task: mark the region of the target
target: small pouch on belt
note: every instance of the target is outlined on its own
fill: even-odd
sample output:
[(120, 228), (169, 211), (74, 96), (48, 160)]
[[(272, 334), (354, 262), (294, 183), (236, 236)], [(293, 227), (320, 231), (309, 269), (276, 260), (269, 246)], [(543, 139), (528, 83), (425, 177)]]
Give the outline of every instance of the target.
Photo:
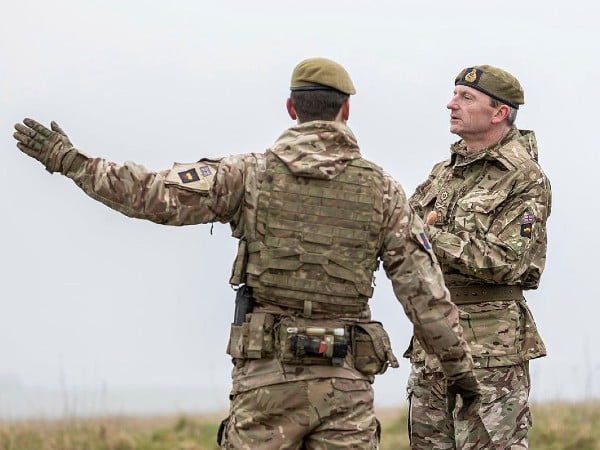
[(230, 330), (230, 335), (226, 353), (232, 357), (238, 359), (243, 358), (244, 345), (243, 344), (243, 325), (239, 326), (232, 323)]
[(342, 366), (348, 349), (348, 342), (346, 338), (346, 328), (342, 325), (338, 327), (304, 326), (284, 320), (279, 326), (279, 336), (280, 358), (281, 362), (288, 364), (319, 365), (325, 365)]
[(240, 326), (232, 325), (230, 335), (227, 353), (235, 358), (241, 358), (256, 359), (272, 357), (273, 355), (274, 341), (273, 337), (274, 315), (266, 313), (250, 313), (246, 315), (248, 320)]
[(274, 319), (273, 315), (265, 313), (250, 313), (250, 321), (248, 324), (248, 343), (246, 349), (245, 356), (250, 359), (259, 359), (267, 356), (271, 356), (273, 351), (273, 327)]
[(381, 374), (386, 371), (388, 366), (399, 367), (398, 361), (392, 351), (390, 340), (388, 335), (380, 322), (369, 322), (367, 323), (358, 323), (353, 326), (352, 339), (352, 345), (355, 369), (366, 375), (372, 375)]

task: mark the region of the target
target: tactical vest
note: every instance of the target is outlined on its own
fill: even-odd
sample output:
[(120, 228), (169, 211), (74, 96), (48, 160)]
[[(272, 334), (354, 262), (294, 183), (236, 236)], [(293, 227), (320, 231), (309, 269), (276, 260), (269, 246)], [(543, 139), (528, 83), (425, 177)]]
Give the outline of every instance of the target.
[(248, 259), (246, 267), (246, 283), (253, 288), (255, 298), (260, 302), (301, 311), (307, 318), (313, 313), (330, 313), (348, 316), (358, 314), (367, 308), (367, 303), (373, 292), (372, 279), (378, 264), (377, 256), (380, 246), (383, 203), (383, 173), (379, 167), (361, 158), (350, 162), (344, 171), (331, 180), (295, 176), (275, 154), (268, 152), (265, 178), (261, 185), (258, 199), (256, 233), (248, 237)]

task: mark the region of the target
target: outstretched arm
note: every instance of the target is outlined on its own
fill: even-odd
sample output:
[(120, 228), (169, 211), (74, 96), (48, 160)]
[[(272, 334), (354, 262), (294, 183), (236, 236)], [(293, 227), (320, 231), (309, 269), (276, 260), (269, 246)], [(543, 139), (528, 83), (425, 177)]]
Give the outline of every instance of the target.
[[(64, 131), (53, 121), (50, 129), (31, 119), (25, 119), (23, 123), (15, 125), (14, 137), (17, 141), (17, 147), (26, 154), (40, 161), (50, 173), (59, 172), (70, 178), (91, 197), (128, 216), (170, 225), (182, 225), (215, 222), (229, 222), (239, 210), (243, 192), (245, 168), (243, 157), (200, 162), (186, 165), (176, 165), (173, 169), (160, 172), (149, 171), (141, 165), (128, 162), (121, 165), (99, 158), (90, 158), (74, 147)], [(193, 173), (194, 178), (188, 182)]]

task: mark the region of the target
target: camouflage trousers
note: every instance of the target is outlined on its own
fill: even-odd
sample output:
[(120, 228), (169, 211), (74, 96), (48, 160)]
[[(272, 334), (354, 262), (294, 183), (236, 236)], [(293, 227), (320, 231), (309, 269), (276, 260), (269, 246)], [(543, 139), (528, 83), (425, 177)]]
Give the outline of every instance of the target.
[[(414, 364), (408, 381), (409, 415), (409, 437), (412, 449), (458, 449), (463, 450), (486, 449), (528, 449), (527, 435), (532, 423), (528, 400), (530, 388), (528, 362), (512, 366), (480, 369), (475, 369), (475, 375), (481, 385), (482, 393), (482, 402), (477, 416), (466, 421), (455, 420), (447, 411), (445, 394), (446, 386), (443, 374), (438, 372), (426, 373), (422, 365)], [(458, 398), (457, 407), (461, 404)]]
[(375, 416), (373, 404), (373, 389), (368, 381), (332, 378), (298, 381), (261, 387), (235, 395), (230, 403), (230, 415), (220, 426), (218, 442), (221, 449), (266, 450), (296, 449), (294, 450), (377, 449), (379, 438), (379, 424)]

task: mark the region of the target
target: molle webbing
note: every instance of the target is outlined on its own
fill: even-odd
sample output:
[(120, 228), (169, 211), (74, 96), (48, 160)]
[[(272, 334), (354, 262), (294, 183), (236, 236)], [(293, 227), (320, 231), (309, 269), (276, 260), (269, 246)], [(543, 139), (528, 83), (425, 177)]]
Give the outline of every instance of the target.
[(343, 314), (359, 313), (367, 307), (367, 301), (372, 295), (372, 276), (376, 268), (382, 219), (383, 175), (377, 167), (361, 159), (350, 162), (344, 171), (331, 180), (327, 180), (294, 176), (275, 155), (269, 154), (266, 177), (262, 184), (258, 202), (256, 238), (248, 241), (247, 283), (252, 286), (258, 301), (300, 310), (307, 316), (312, 312), (335, 312)]

